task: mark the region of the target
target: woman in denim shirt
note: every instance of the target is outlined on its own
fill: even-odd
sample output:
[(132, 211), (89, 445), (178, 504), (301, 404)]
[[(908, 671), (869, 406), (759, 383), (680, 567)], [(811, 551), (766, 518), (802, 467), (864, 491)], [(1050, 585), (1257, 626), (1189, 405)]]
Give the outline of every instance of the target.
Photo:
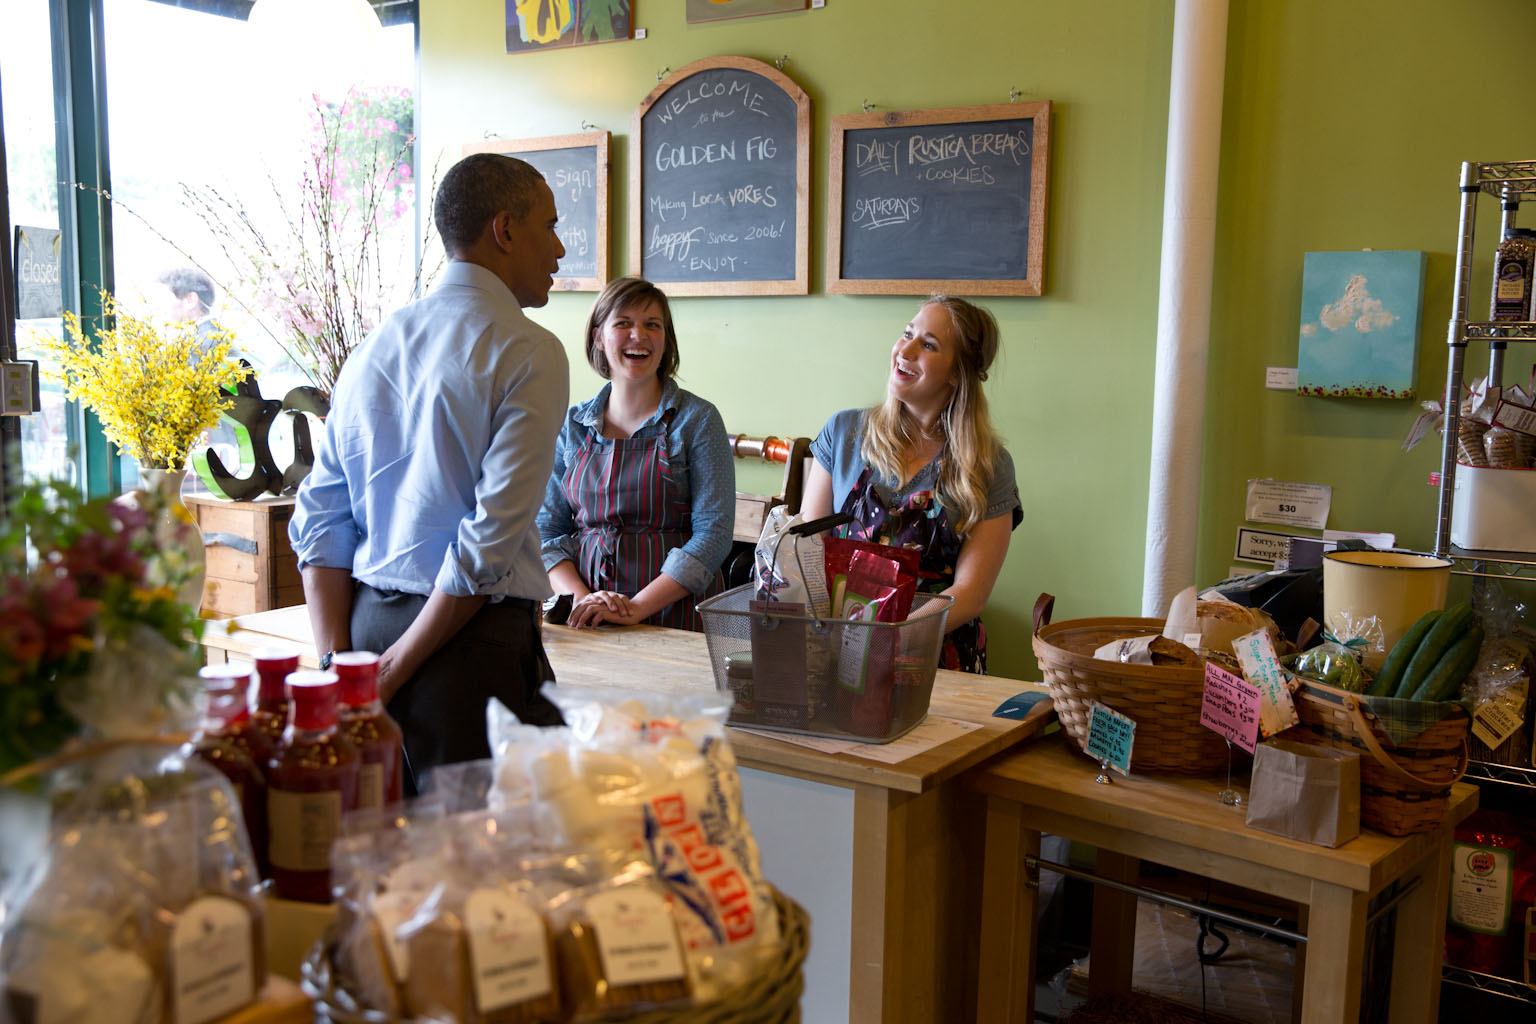
[(674, 379), (680, 360), (667, 297), (654, 285), (637, 277), (613, 280), (598, 297), (588, 321), (585, 349), (589, 364), (609, 381), (591, 401), (571, 407), (557, 442), (555, 465), (538, 518), (544, 564), (555, 592), (573, 594), (569, 626), (643, 623), (700, 630), (696, 601), (724, 589), (720, 566), (730, 549), (734, 517), (734, 465), (723, 421), (712, 404), (678, 387)]

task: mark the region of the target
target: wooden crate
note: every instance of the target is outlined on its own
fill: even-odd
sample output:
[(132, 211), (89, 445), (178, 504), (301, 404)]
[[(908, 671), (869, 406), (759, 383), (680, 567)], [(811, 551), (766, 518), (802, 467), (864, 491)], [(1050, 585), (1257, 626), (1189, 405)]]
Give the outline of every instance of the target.
[(304, 603), (301, 577), (287, 534), (294, 503), (292, 497), (249, 502), (221, 500), (205, 493), (190, 493), (183, 499), (203, 534), (206, 547), (206, 577), (201, 614), (207, 618), (222, 618)]

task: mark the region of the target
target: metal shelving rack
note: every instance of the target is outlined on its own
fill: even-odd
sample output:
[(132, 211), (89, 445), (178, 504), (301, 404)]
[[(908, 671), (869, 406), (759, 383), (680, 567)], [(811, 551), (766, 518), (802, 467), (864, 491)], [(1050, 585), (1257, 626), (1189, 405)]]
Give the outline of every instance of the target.
[[(1448, 363), (1444, 401), (1445, 419), (1434, 553), (1457, 561), (1459, 574), (1483, 578), (1536, 580), (1536, 554), (1473, 550), (1451, 547), (1450, 536), (1463, 375), (1467, 346), (1474, 341), (1489, 345), (1489, 382), (1502, 382), (1504, 356), (1509, 342), (1536, 342), (1536, 322), (1472, 321), (1467, 319), (1476, 208), (1479, 195), (1485, 193), (1502, 202), (1502, 228), (1513, 227), (1520, 201), (1536, 199), (1536, 160), (1483, 163), (1463, 162), (1460, 180), (1461, 206), (1451, 320), (1448, 329)], [(1445, 965), (1442, 972), (1443, 982), (1536, 1005), (1536, 990), (1520, 982)], [(1467, 779), (1536, 790), (1536, 770), (1476, 761), (1469, 763)]]
[[(1536, 578), (1536, 561), (1527, 555), (1510, 561), (1506, 556), (1510, 553), (1454, 550), (1449, 543), (1463, 374), (1467, 345), (1474, 340), (1489, 344), (1489, 381), (1501, 382), (1504, 357), (1508, 342), (1536, 341), (1536, 322), (1471, 321), (1467, 320), (1476, 208), (1479, 194), (1486, 193), (1502, 201), (1502, 227), (1513, 227), (1521, 200), (1536, 200), (1536, 160), (1480, 163), (1464, 162), (1460, 170), (1461, 211), (1452, 310), (1447, 339), (1449, 352), (1444, 405), (1445, 425), (1438, 502), (1435, 554), (1473, 565), (1467, 574)], [(1489, 565), (1508, 566), (1512, 571), (1488, 571)]]

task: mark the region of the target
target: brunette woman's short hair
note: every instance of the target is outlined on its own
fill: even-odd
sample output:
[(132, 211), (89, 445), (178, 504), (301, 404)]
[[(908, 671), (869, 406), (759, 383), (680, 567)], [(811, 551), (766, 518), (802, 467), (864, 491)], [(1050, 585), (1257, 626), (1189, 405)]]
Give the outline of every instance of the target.
[(585, 353), (589, 364), (605, 379), (611, 379), (611, 369), (599, 338), (600, 329), (614, 313), (653, 302), (659, 307), (664, 328), (665, 348), (656, 374), (664, 383), (674, 376), (680, 364), (676, 335), (667, 297), (659, 287), (639, 277), (625, 277), (613, 280), (605, 287), (596, 300), (589, 316), (586, 332)]

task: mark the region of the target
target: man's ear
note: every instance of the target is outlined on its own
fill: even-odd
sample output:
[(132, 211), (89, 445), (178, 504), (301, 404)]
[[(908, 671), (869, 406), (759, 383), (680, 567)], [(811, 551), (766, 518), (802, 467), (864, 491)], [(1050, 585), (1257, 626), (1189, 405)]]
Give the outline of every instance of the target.
[(510, 230), (512, 218), (510, 212), (503, 210), (494, 215), (489, 224), (489, 230), (492, 244), (500, 251), (510, 251), (511, 245)]

